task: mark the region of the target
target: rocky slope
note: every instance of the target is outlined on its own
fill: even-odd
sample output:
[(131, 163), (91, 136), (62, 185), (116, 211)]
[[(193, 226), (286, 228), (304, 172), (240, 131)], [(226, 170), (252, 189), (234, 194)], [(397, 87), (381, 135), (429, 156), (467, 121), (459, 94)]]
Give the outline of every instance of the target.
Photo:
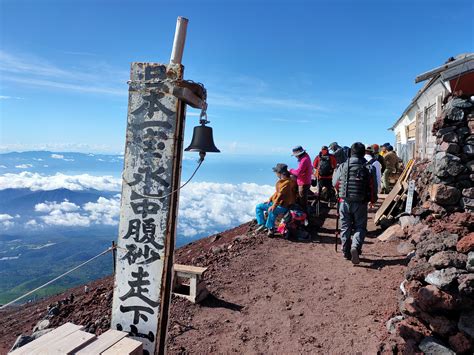
[[(407, 259), (396, 250), (396, 242), (383, 243), (374, 238), (380, 232), (371, 224), (361, 264), (356, 268), (334, 251), (335, 214), (333, 209), (320, 228), (313, 228), (313, 243), (300, 243), (254, 234), (250, 223), (190, 244), (176, 251), (176, 262), (209, 267), (205, 279), (211, 295), (201, 304), (195, 305), (178, 298), (173, 298), (169, 328), (168, 348), (170, 353), (236, 352), (257, 353), (295, 352), (330, 353), (376, 352), (387, 335), (384, 323), (395, 314), (399, 295), (398, 288), (402, 280)], [(88, 331), (99, 334), (109, 328), (113, 278), (109, 277), (89, 284), (87, 293), (80, 287), (39, 302), (0, 312), (0, 353), (6, 353), (19, 334), (31, 334), (32, 328), (50, 312), (49, 326), (56, 326), (68, 321), (85, 325)]]

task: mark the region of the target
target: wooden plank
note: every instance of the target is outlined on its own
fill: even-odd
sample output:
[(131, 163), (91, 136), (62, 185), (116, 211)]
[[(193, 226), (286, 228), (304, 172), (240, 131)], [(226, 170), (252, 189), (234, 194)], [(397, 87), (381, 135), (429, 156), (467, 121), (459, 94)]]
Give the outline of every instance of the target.
[(102, 353), (102, 355), (118, 355), (116, 354), (125, 355), (141, 355), (143, 351), (143, 344), (140, 342), (127, 337), (122, 339), (111, 347)]
[(37, 349), (29, 354), (36, 355), (57, 355), (72, 354), (78, 349), (84, 346), (92, 341), (97, 337), (93, 334), (80, 330), (78, 330), (59, 340), (60, 341), (51, 342), (39, 349)]
[(193, 274), (202, 275), (207, 269), (208, 268), (186, 265), (178, 264), (174, 264), (174, 271), (177, 272), (189, 273)]
[(398, 183), (397, 182), (391, 191), (385, 199), (381, 206), (377, 211), (374, 217), (374, 223), (377, 225), (381, 216), (385, 214), (389, 209), (391, 207), (394, 200), (403, 190), (402, 184)]
[(79, 355), (94, 355), (99, 354), (106, 350), (124, 338), (128, 335), (126, 332), (122, 332), (117, 330), (110, 329), (102, 334), (94, 341), (79, 350), (74, 354)]
[(16, 355), (23, 355), (31, 354), (33, 350), (40, 348), (47, 344), (51, 341), (55, 341), (63, 338), (74, 332), (81, 330), (85, 327), (68, 322), (35, 340), (21, 347), (10, 353)]

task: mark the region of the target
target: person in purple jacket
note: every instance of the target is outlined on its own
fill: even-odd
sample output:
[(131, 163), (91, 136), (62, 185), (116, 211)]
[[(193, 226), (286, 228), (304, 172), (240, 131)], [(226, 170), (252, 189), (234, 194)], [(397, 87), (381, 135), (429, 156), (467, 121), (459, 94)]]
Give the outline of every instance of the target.
[(307, 206), (308, 194), (310, 190), (313, 170), (311, 159), (302, 146), (298, 146), (292, 149), (292, 155), (298, 159), (298, 167), (295, 169), (289, 169), (290, 174), (296, 177), (298, 187), (299, 203), (305, 212), (307, 210)]

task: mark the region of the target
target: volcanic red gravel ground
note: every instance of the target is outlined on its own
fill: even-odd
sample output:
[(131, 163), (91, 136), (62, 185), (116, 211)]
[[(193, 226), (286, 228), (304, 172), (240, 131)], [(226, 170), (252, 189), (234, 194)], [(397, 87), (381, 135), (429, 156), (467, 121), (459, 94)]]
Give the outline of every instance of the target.
[[(168, 350), (169, 354), (184, 353), (319, 353), (323, 354), (364, 353), (376, 353), (379, 344), (388, 336), (384, 323), (397, 311), (399, 285), (404, 278), (405, 258), (396, 252), (397, 243), (379, 242), (375, 237), (380, 233), (371, 222), (360, 266), (354, 266), (334, 251), (335, 210), (331, 210), (322, 227), (314, 234), (312, 243), (299, 243), (276, 238), (270, 239), (263, 235), (254, 236), (249, 223), (221, 234), (200, 240), (176, 251), (176, 262), (209, 267), (204, 279), (211, 294), (202, 304), (194, 305), (181, 298), (173, 298), (169, 328)], [(96, 334), (106, 330), (110, 323), (110, 312), (112, 281), (110, 277), (90, 283), (88, 295), (81, 286), (60, 295), (15, 309), (0, 312), (0, 353), (6, 353), (19, 333), (30, 334), (35, 323), (44, 317), (47, 306), (73, 293), (75, 297), (73, 304), (62, 306), (60, 315), (53, 318), (53, 326), (69, 321), (85, 325), (95, 324)]]

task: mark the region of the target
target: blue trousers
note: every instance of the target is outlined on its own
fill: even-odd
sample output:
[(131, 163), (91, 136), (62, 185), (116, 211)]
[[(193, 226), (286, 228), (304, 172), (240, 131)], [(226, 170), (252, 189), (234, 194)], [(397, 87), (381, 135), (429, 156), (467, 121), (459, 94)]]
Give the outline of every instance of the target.
[(269, 203), (261, 203), (256, 206), (256, 213), (257, 223), (260, 225), (264, 225), (268, 228), (271, 229), (275, 227), (275, 220), (277, 215), (287, 213), (288, 209), (280, 206), (276, 206), (274, 210), (269, 212), (268, 213), (268, 217), (266, 221), (265, 220), (264, 213), (266, 210), (267, 212), (269, 207), (273, 205), (272, 201)]
[(339, 208), (341, 228), (341, 234), (342, 250), (345, 255), (350, 255), (350, 249), (355, 248), (361, 251), (364, 240), (367, 233), (368, 207), (368, 203), (342, 201)]

